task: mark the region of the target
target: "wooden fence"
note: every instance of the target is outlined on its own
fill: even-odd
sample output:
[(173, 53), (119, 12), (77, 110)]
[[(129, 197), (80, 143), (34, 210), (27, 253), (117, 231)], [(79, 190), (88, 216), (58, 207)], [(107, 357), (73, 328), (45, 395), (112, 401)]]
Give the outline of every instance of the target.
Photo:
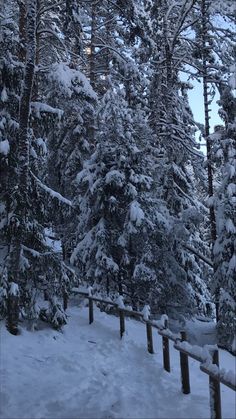
[(171, 372), (169, 344), (169, 340), (174, 342), (173, 347), (180, 352), (180, 364), (182, 391), (185, 394), (189, 394), (190, 392), (189, 357), (194, 359), (200, 362), (200, 369), (209, 376), (210, 415), (211, 419), (222, 419), (221, 406), (221, 398), (220, 385), (221, 383), (236, 391), (236, 385), (232, 380), (228, 379), (224, 371), (219, 369), (219, 356), (218, 349), (215, 345), (211, 347), (208, 345), (208, 353), (210, 356), (210, 362), (202, 353), (202, 348), (197, 346), (198, 351), (191, 350), (191, 345), (188, 346), (186, 332), (184, 331), (180, 332), (180, 334), (173, 334), (168, 328), (168, 320), (164, 318), (164, 322), (163, 326), (158, 325), (156, 321), (146, 320), (145, 321), (143, 313), (136, 311), (130, 310), (124, 307), (120, 307), (118, 303), (92, 296), (85, 292), (73, 290), (73, 294), (78, 294), (88, 299), (89, 315), (89, 324), (92, 324), (94, 320), (94, 302), (98, 302), (104, 304), (114, 307), (119, 316), (120, 330), (120, 338), (122, 338), (125, 332), (125, 316), (137, 318), (143, 321), (146, 325), (147, 349), (150, 354), (154, 354), (153, 338), (152, 333), (152, 328), (157, 329), (158, 334), (162, 336), (163, 364), (164, 369), (168, 372)]

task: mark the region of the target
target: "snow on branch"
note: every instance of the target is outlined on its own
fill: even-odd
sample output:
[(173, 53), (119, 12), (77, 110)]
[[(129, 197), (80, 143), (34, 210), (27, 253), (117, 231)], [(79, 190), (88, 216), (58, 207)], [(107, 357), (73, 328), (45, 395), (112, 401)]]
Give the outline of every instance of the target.
[(114, 52), (116, 54), (126, 63), (128, 62), (126, 58), (116, 49), (111, 46), (112, 45), (100, 44), (96, 44), (95, 47), (100, 48), (102, 48), (96, 53), (100, 53), (102, 51), (107, 49)]
[(61, 203), (65, 204), (71, 207), (73, 206), (71, 201), (68, 199), (64, 197), (59, 193), (48, 187), (39, 179), (32, 173), (32, 170), (30, 173), (40, 187), (46, 192), (53, 198), (54, 198), (58, 199)]
[(61, 110), (57, 108), (54, 108), (44, 103), (38, 102), (31, 102), (31, 109), (33, 109), (35, 111), (36, 115), (36, 117), (40, 119), (41, 117), (41, 113), (50, 113), (55, 114), (57, 115), (59, 120), (61, 120), (62, 117), (64, 112)]
[(2, 155), (7, 156), (9, 154), (10, 148), (9, 141), (7, 140), (2, 140), (4, 141), (0, 141), (0, 154), (4, 154)]
[(97, 96), (92, 87), (86, 76), (82, 72), (77, 69), (73, 69), (68, 66), (65, 62), (61, 62), (53, 65), (50, 72), (50, 76), (53, 81), (58, 83), (66, 96), (71, 97), (75, 91), (78, 94), (82, 93), (91, 99), (97, 100)]
[(22, 245), (22, 249), (31, 254), (31, 256), (35, 258), (39, 258), (44, 257), (51, 256), (53, 255), (53, 251), (41, 252), (38, 251), (34, 249), (28, 247), (24, 245)]
[(18, 284), (14, 283), (16, 282), (11, 282), (10, 287), (9, 294), (13, 296), (19, 296), (19, 288)]

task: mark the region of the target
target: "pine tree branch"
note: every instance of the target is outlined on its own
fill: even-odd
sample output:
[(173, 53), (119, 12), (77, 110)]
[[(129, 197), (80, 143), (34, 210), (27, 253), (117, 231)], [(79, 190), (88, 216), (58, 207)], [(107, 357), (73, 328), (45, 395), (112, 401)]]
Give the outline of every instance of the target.
[(49, 6), (41, 6), (38, 11), (37, 16), (37, 18), (42, 16), (45, 13), (55, 8), (56, 7), (57, 7), (64, 4), (64, 1), (63, 0)]
[(189, 245), (185, 244), (183, 244), (184, 249), (185, 248), (194, 254), (207, 264), (213, 268), (213, 262), (205, 256), (197, 251), (196, 249)]

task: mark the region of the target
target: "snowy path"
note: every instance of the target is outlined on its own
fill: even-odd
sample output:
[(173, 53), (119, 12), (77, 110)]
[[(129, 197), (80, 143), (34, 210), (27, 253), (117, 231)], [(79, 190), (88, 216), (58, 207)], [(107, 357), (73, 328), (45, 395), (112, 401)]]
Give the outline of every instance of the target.
[[(179, 356), (176, 350), (171, 351), (172, 371), (170, 375), (162, 369), (161, 339), (154, 332), (155, 355), (147, 354), (145, 328), (143, 324), (130, 320), (126, 321), (127, 333), (123, 341), (119, 340), (119, 319), (113, 316), (109, 316), (96, 310), (94, 325), (88, 325), (88, 308), (79, 309), (74, 307), (69, 310), (70, 319), (62, 334), (48, 328), (34, 333), (23, 331), (22, 336), (14, 337), (8, 334), (2, 323), (1, 332), (1, 344), (0, 364), (1, 382), (0, 417), (6, 419), (40, 418), (67, 419), (98, 418), (102, 419), (115, 418), (145, 418), (205, 419), (209, 417), (208, 377), (199, 370), (199, 363), (190, 360), (191, 383), (192, 393), (188, 396), (181, 394), (179, 372)], [(234, 392), (222, 386), (222, 410), (224, 419), (234, 418)], [(222, 366), (233, 369), (233, 357), (222, 352)]]

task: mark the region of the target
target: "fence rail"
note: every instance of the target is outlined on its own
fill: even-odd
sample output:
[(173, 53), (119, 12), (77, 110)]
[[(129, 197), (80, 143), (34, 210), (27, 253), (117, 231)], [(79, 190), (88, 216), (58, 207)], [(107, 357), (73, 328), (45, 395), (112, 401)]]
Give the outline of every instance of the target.
[[(122, 338), (125, 332), (125, 316), (130, 316), (142, 319), (146, 325), (147, 349), (150, 354), (154, 354), (153, 338), (152, 333), (152, 328), (157, 329), (158, 334), (162, 336), (163, 362), (163, 367), (167, 372), (171, 372), (170, 359), (169, 342), (170, 340), (174, 342), (173, 348), (180, 352), (180, 363), (182, 390), (183, 394), (188, 394), (191, 392), (190, 385), (189, 366), (188, 359), (189, 357), (201, 363), (200, 370), (209, 376), (210, 411), (211, 419), (222, 419), (221, 408), (221, 401), (220, 384), (224, 385), (235, 391), (236, 391), (236, 384), (234, 379), (228, 379), (225, 371), (219, 369), (219, 355), (217, 346), (208, 347), (208, 351), (210, 358), (191, 351), (191, 346), (187, 344), (187, 338), (185, 330), (179, 333), (181, 334), (173, 334), (168, 328), (168, 319), (164, 319), (163, 326), (154, 321), (145, 319), (143, 313), (136, 311), (130, 310), (124, 307), (121, 307), (118, 303), (92, 296), (88, 293), (73, 289), (73, 294), (80, 295), (88, 299), (89, 313), (89, 324), (92, 324), (94, 320), (94, 310), (93, 303), (98, 302), (115, 307), (120, 320), (120, 338)], [(200, 351), (197, 352), (201, 352), (201, 347), (197, 347)], [(186, 343), (190, 348), (190, 349), (186, 348)]]

